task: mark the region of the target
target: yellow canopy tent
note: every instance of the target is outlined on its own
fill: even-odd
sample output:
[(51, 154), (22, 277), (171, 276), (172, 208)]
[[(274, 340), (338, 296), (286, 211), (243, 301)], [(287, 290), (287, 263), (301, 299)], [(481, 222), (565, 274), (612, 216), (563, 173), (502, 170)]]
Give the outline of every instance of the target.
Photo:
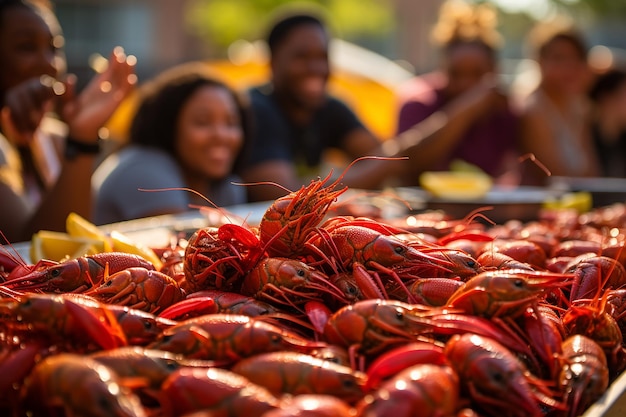
[[(330, 45), (330, 61), (333, 68), (329, 82), (329, 92), (347, 103), (355, 112), (369, 129), (382, 140), (392, 137), (396, 129), (397, 117), (397, 100), (395, 92), (400, 85), (411, 77), (412, 73), (403, 67), (380, 55), (345, 41), (334, 39)], [(253, 43), (238, 41), (229, 50), (229, 59), (208, 61), (205, 63), (230, 85), (241, 90), (267, 81), (269, 77), (269, 68), (267, 62), (267, 55), (261, 42)], [(127, 131), (136, 103), (136, 97), (131, 96), (120, 107), (109, 122), (107, 126), (111, 132), (111, 136), (122, 140), (126, 139)]]

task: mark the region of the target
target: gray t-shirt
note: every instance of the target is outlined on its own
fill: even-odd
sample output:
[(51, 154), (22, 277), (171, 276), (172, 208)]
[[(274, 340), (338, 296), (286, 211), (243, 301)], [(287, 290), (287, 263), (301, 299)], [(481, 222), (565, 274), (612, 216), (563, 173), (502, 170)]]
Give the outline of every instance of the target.
[[(191, 210), (189, 206), (192, 193), (180, 190), (152, 192), (141, 191), (138, 189), (158, 189), (187, 187), (176, 160), (168, 154), (158, 149), (131, 145), (107, 157), (97, 169), (92, 178), (92, 184), (94, 199), (94, 223), (105, 224), (145, 217), (153, 213)], [(230, 184), (241, 180), (234, 175), (220, 182), (211, 185), (211, 195), (204, 195), (220, 207), (246, 203), (246, 187)]]

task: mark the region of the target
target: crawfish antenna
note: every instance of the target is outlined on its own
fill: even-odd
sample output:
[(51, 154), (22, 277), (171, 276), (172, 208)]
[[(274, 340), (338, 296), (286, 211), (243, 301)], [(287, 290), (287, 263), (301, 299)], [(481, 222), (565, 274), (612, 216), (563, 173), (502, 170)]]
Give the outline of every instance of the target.
[[(187, 187), (171, 187), (167, 188), (149, 189), (142, 188), (138, 188), (138, 191), (147, 192), (154, 192), (177, 191), (184, 191), (192, 193), (198, 196), (209, 204), (216, 209), (220, 211), (225, 218), (232, 222), (232, 221), (229, 217), (225, 211), (207, 197), (195, 190)], [(190, 204), (189, 208), (196, 208), (199, 206), (191, 205)]]
[(387, 160), (391, 161), (396, 160), (407, 160), (410, 158), (406, 157), (391, 157), (371, 156), (363, 156), (356, 159), (349, 164), (339, 176), (334, 183), (338, 184), (343, 178), (352, 166), (361, 161), (370, 159), (379, 160)]
[[(0, 253), (4, 252), (8, 258), (16, 264), (21, 265), (26, 265), (26, 261), (23, 258), (11, 243), (4, 233), (0, 229), (0, 236), (6, 244), (0, 245)], [(10, 246), (11, 250), (6, 249), (6, 246)]]
[(464, 221), (468, 224), (475, 220), (477, 218), (481, 218), (487, 222), (492, 225), (493, 225), (497, 224), (482, 213), (482, 211), (486, 211), (493, 210), (495, 206), (484, 206), (486, 207), (481, 207), (474, 210), (469, 213), (464, 219)]
[(537, 159), (533, 153), (529, 153), (519, 157), (518, 159), (520, 163), (526, 161), (526, 160), (530, 160), (542, 170), (548, 177), (551, 176), (551, 172), (542, 162)]
[(287, 193), (292, 193), (293, 191), (277, 183), (269, 181), (260, 181), (258, 182), (243, 183), (237, 182), (231, 182), (231, 184), (241, 186), (248, 186), (267, 185), (273, 186), (283, 190)]

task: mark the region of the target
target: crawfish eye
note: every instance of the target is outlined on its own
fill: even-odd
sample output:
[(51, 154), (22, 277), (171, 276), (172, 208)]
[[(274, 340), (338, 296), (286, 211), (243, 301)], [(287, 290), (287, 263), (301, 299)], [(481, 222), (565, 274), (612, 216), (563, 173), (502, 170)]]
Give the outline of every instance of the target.
[(396, 311), (396, 315), (395, 313), (397, 319), (399, 320), (403, 320), (404, 318), (404, 313), (401, 311)]
[(524, 286), (524, 281), (521, 279), (516, 279), (513, 284), (514, 284), (515, 287), (519, 288), (523, 288)]
[(349, 389), (353, 388), (356, 386), (355, 381), (354, 381), (350, 379), (346, 379), (342, 381), (342, 383), (343, 387)]
[(398, 254), (402, 255), (403, 254), (406, 252), (406, 248), (402, 246), (396, 246), (394, 249), (395, 253)]
[(476, 263), (475, 261), (471, 260), (470, 259), (467, 263), (467, 265), (471, 268), (475, 267)]
[(57, 277), (61, 275), (61, 270), (59, 268), (55, 268), (50, 270), (50, 276), (53, 277)]
[(171, 360), (166, 362), (166, 369), (174, 371), (178, 369), (180, 366), (175, 361)]
[(150, 330), (154, 328), (155, 326), (153, 322), (147, 320), (143, 322), (143, 325), (146, 330)]
[(495, 372), (491, 374), (491, 379), (499, 383), (501, 383), (505, 382), (505, 378), (503, 374), (499, 372)]
[(305, 273), (304, 269), (297, 269), (296, 272), (297, 276), (302, 277), (304, 277), (306, 273)]
[(101, 397), (96, 400), (96, 401), (97, 402), (99, 411), (101, 411), (105, 410), (113, 412), (113, 408), (110, 400), (106, 397)]

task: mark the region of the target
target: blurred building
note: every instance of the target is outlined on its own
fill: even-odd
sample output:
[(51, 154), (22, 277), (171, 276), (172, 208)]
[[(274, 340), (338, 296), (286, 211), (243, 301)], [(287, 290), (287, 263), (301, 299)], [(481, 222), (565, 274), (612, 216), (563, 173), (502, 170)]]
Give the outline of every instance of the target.
[(139, 58), (137, 70), (140, 76), (149, 76), (166, 67), (191, 59), (199, 58), (201, 49), (198, 39), (190, 35), (184, 28), (184, 13), (186, 0), (54, 0), (55, 10), (63, 28), (66, 40), (66, 53), (70, 70), (80, 75), (89, 72), (89, 58), (94, 52), (105, 56), (117, 45), (123, 46), (128, 53), (135, 55)]
[[(80, 79), (89, 78), (89, 56), (94, 53), (105, 55), (116, 45), (123, 45), (127, 52), (138, 56), (138, 71), (140, 78), (148, 77), (164, 68), (191, 59), (209, 58), (211, 54), (210, 46), (189, 33), (185, 26), (185, 10), (188, 0), (54, 0), (55, 9), (65, 33), (68, 64), (71, 71), (77, 73)], [(390, 5), (396, 9), (397, 29), (394, 39), (386, 43), (389, 47), (387, 51), (376, 51), (393, 58), (404, 60), (419, 72), (431, 69), (435, 64), (436, 58), (428, 44), (428, 34), (436, 17), (441, 0), (389, 0)]]
[[(123, 45), (129, 54), (138, 56), (138, 74), (141, 80), (149, 77), (165, 68), (188, 60), (216, 58), (221, 52), (192, 34), (185, 24), (185, 11), (191, 0), (52, 0), (66, 37), (66, 51), (70, 70), (78, 74), (80, 80), (90, 79), (89, 56), (98, 53), (106, 56), (115, 45)], [(394, 9), (396, 24), (394, 33), (387, 39), (366, 46), (391, 59), (405, 62), (416, 73), (428, 72), (437, 66), (439, 55), (430, 43), (430, 32), (437, 18), (439, 8), (444, 0), (387, 0)], [(586, 27), (586, 36), (590, 45), (602, 44), (617, 48), (626, 48), (626, 41), (623, 35), (623, 16), (614, 16), (593, 23), (591, 27)], [(507, 38), (502, 56), (507, 67), (514, 68), (518, 59), (522, 57), (521, 44), (530, 19), (520, 19), (518, 15), (512, 15), (506, 20), (501, 20), (504, 29), (503, 33)]]

